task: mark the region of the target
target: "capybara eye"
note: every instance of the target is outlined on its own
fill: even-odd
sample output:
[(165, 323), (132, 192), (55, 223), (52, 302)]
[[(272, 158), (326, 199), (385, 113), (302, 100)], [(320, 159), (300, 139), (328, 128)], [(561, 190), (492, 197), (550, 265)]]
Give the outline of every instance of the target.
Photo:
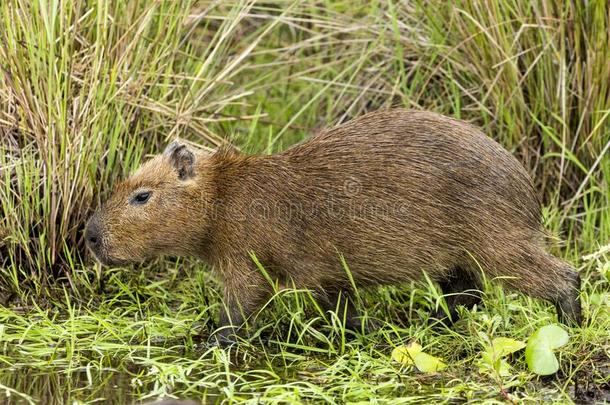
[(133, 204), (145, 204), (149, 199), (151, 195), (151, 191), (146, 191), (144, 192), (139, 192), (132, 197), (131, 202)]

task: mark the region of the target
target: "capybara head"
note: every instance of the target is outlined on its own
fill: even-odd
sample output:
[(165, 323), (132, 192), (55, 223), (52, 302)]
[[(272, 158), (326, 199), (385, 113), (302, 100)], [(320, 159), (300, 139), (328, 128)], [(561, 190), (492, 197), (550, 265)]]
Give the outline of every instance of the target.
[[(109, 265), (117, 265), (130, 263), (165, 254), (183, 255), (193, 251), (198, 237), (205, 228), (205, 211), (203, 207), (208, 200), (206, 185), (211, 184), (206, 178), (208, 174), (205, 168), (206, 159), (201, 152), (194, 151), (178, 141), (174, 141), (166, 149), (163, 154), (155, 156), (140, 167), (131, 177), (117, 185), (109, 199), (96, 211), (87, 224), (85, 235), (87, 246), (102, 263)], [(199, 215), (189, 215), (196, 211)]]

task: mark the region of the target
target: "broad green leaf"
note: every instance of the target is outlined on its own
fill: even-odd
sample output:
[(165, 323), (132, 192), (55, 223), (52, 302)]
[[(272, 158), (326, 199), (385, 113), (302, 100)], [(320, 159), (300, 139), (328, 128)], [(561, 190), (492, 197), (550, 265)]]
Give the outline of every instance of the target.
[(446, 364), (436, 357), (423, 352), (420, 352), (415, 355), (413, 360), (417, 369), (423, 372), (434, 372), (439, 371), (446, 368)]
[(422, 351), (422, 346), (414, 342), (408, 345), (396, 347), (393, 351), (391, 356), (393, 360), (408, 365), (413, 365), (422, 372), (435, 372), (446, 368), (446, 364), (436, 357), (423, 352)]
[(414, 342), (407, 345), (399, 346), (394, 349), (391, 356), (393, 360), (405, 364), (413, 364), (412, 357), (416, 354), (421, 352), (422, 347), (418, 343)]
[(539, 375), (547, 375), (554, 374), (559, 368), (559, 363), (551, 349), (547, 346), (543, 344), (539, 344), (526, 347), (526, 360), (529, 370)]
[(510, 365), (502, 358), (525, 347), (525, 343), (511, 338), (500, 337), (492, 340), (491, 344), (487, 346), (485, 351), (481, 353), (481, 358), (479, 362), (479, 371), (481, 373), (494, 371), (502, 376), (506, 376), (510, 375)]
[(497, 357), (503, 357), (507, 355), (515, 352), (525, 347), (526, 345), (524, 342), (510, 338), (500, 337), (498, 338), (494, 338), (492, 342), (491, 348)]
[(528, 341), (525, 352), (525, 356), (528, 367), (532, 372), (541, 375), (549, 375), (555, 373), (559, 368), (559, 363), (554, 355), (553, 350), (565, 345), (569, 339), (568, 333), (562, 328), (554, 323), (543, 327), (534, 332)]
[(535, 339), (545, 343), (549, 346), (550, 349), (555, 349), (560, 347), (564, 345), (568, 342), (569, 338), (568, 334), (563, 328), (556, 324), (552, 324), (543, 327), (539, 329), (532, 335), (528, 341)]
[(501, 359), (499, 360), (499, 364), (497, 367), (497, 371), (500, 376), (506, 377), (511, 375), (511, 367), (505, 359)]
[(494, 371), (503, 375), (500, 371), (509, 372), (509, 366), (504, 360), (500, 359), (494, 360), (491, 354), (486, 351), (481, 353), (481, 358), (478, 363), (479, 367), (479, 371), (481, 374), (488, 373), (494, 374)]

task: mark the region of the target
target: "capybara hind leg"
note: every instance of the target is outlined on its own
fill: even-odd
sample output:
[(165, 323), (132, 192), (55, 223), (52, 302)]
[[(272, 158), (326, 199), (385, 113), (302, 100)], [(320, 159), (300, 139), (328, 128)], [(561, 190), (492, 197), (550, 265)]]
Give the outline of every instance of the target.
[(577, 326), (581, 324), (582, 320), (581, 307), (579, 294), (580, 292), (580, 277), (576, 270), (566, 263), (559, 259), (540, 249), (539, 267), (530, 271), (536, 271), (543, 274), (535, 278), (538, 279), (537, 287), (542, 294), (542, 297), (553, 303), (557, 311), (558, 320), (563, 323), (569, 326)]
[(442, 307), (434, 311), (431, 317), (432, 321), (441, 321), (449, 324), (456, 321), (459, 317), (457, 307), (462, 306), (470, 308), (481, 302), (481, 297), (480, 284), (478, 280), (470, 271), (464, 270), (464, 268), (458, 266), (451, 271), (447, 277), (439, 282), (440, 287), (448, 307), (449, 313), (446, 313)]
[[(336, 313), (338, 317), (344, 321), (345, 328), (350, 330), (359, 332), (363, 331), (362, 319), (359, 314), (354, 304), (354, 298), (352, 293), (346, 289), (333, 289), (328, 291), (322, 292), (318, 295), (318, 301), (324, 310), (328, 311), (332, 311)], [(378, 327), (372, 320), (367, 320), (364, 330), (366, 332), (370, 332), (374, 330)]]
[(531, 245), (525, 245), (513, 255), (497, 265), (496, 270), (501, 268), (501, 273), (495, 274), (503, 277), (504, 282), (514, 288), (532, 297), (544, 299), (555, 305), (559, 321), (568, 325), (580, 325), (582, 320), (579, 296), (580, 286), (580, 278), (576, 270), (566, 263), (546, 252), (542, 247)]
[(582, 323), (582, 316), (581, 305), (579, 296), (580, 286), (580, 277), (575, 270), (571, 270), (573, 279), (571, 283), (572, 287), (568, 289), (557, 297), (555, 304), (559, 321), (564, 324), (571, 326), (580, 326)]

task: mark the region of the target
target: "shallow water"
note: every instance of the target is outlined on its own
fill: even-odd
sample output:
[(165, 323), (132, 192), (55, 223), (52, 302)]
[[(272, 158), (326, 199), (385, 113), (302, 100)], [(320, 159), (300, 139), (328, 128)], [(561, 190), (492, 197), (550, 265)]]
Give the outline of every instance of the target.
[(137, 392), (141, 390), (145, 391), (150, 387), (132, 386), (132, 378), (129, 374), (111, 370), (92, 373), (82, 370), (70, 372), (60, 371), (45, 372), (29, 368), (16, 370), (5, 370), (0, 372), (0, 384), (5, 387), (9, 387), (21, 393), (27, 393), (29, 398), (14, 394), (7, 398), (2, 398), (10, 404), (28, 404), (32, 402), (51, 405), (71, 403), (75, 401), (90, 402), (98, 402), (112, 404), (125, 404), (132, 403), (139, 396)]
[[(131, 404), (146, 401), (146, 396), (159, 391), (154, 379), (140, 378), (134, 378), (139, 372), (128, 372), (109, 369), (92, 373), (87, 370), (81, 370), (69, 372), (63, 371), (42, 371), (29, 368), (17, 369), (0, 371), (0, 404), (32, 404), (59, 405), (75, 403)], [(191, 397), (199, 399), (205, 399), (205, 403), (219, 403), (222, 397), (217, 389), (207, 389), (193, 391)], [(155, 395), (148, 398), (151, 402), (161, 395)], [(6, 387), (24, 394), (6, 391)], [(185, 389), (177, 383), (176, 390)]]
[[(139, 368), (125, 368), (121, 370), (111, 367), (101, 369), (84, 368), (70, 371), (54, 368), (43, 369), (28, 367), (0, 370), (0, 404), (45, 404), (53, 405), (77, 403), (138, 404), (170, 396), (173, 391), (180, 399), (196, 399), (198, 403), (219, 403), (227, 399), (223, 392), (222, 384), (210, 384), (194, 385), (179, 381), (173, 382), (171, 392), (160, 382), (159, 375), (152, 375), (150, 370)], [(581, 372), (577, 379), (577, 384), (569, 387), (569, 395), (575, 402), (584, 404), (610, 401), (610, 385), (592, 383), (592, 376)], [(444, 397), (442, 385), (436, 378), (418, 380), (418, 385), (404, 392), (405, 387), (393, 393), (398, 396), (408, 394), (415, 403), (425, 403), (426, 398), (461, 402), (461, 395)], [(253, 376), (252, 386), (236, 396), (240, 399), (254, 399), (260, 395), (256, 388), (263, 389), (267, 388), (256, 383), (257, 378)], [(553, 378), (541, 380), (541, 387), (551, 388), (559, 382)], [(294, 381), (304, 377), (299, 372), (287, 377), (283, 382)], [(191, 378), (201, 375), (204, 380), (209, 371), (199, 369)], [(241, 375), (242, 383), (249, 384), (244, 379)], [(547, 399), (553, 400), (554, 394)]]

